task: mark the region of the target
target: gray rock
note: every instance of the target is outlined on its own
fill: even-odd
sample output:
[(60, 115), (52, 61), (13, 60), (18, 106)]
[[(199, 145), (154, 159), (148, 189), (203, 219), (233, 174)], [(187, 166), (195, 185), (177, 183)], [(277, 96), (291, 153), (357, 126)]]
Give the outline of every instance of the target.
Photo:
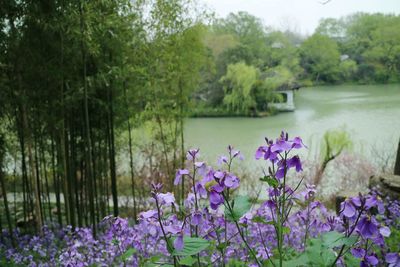
[(383, 196), (389, 196), (393, 199), (400, 199), (400, 175), (386, 174), (383, 174), (379, 175), (375, 175), (370, 177), (369, 183), (369, 187), (371, 188), (375, 187), (381, 192)]

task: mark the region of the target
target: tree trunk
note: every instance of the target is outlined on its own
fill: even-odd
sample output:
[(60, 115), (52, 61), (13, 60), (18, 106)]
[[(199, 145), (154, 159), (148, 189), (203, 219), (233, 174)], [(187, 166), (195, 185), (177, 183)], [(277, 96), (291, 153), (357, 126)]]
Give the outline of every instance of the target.
[(89, 209), (92, 226), (93, 235), (96, 236), (96, 226), (94, 205), (93, 186), (93, 180), (92, 173), (93, 175), (92, 162), (92, 144), (90, 130), (89, 108), (88, 105), (88, 91), (86, 78), (87, 76), (87, 54), (83, 38), (85, 34), (84, 7), (81, 0), (79, 2), (80, 25), (81, 41), (82, 64), (83, 70), (83, 78), (84, 100), (85, 132), (86, 133), (85, 140), (85, 146), (87, 161), (87, 178), (86, 180), (89, 193)]
[(112, 83), (111, 81), (109, 88), (108, 86), (108, 91), (109, 113), (109, 128), (110, 132), (109, 134), (110, 140), (109, 153), (110, 165), (111, 183), (111, 187), (113, 203), (113, 212), (115, 217), (119, 216), (118, 203), (117, 185), (116, 180), (116, 171), (115, 154), (114, 121), (113, 100)]
[[(10, 236), (13, 246), (15, 246), (15, 242), (13, 236), (13, 229), (9, 210), (7, 196), (5, 181), (5, 176), (3, 170), (3, 164), (5, 152), (5, 143), (4, 138), (1, 134), (0, 137), (0, 185), (2, 189), (3, 200), (4, 204), (6, 218), (9, 232)], [(2, 229), (1, 227), (0, 230)]]
[(396, 162), (395, 160), (394, 174), (396, 175), (400, 175), (400, 139), (399, 141), (397, 151)]
[(136, 197), (136, 192), (134, 174), (133, 158), (132, 147), (132, 137), (130, 119), (129, 112), (129, 108), (127, 98), (126, 89), (126, 85), (125, 80), (123, 84), (124, 93), (124, 97), (126, 109), (127, 119), (126, 117), (128, 129), (128, 139), (129, 159), (130, 168), (131, 182), (132, 189), (133, 207), (133, 216), (135, 221), (137, 220), (137, 216)]
[[(183, 112), (183, 91), (181, 79), (179, 84), (180, 96), (180, 107), (179, 112), (180, 110), (180, 131), (181, 151), (181, 169), (184, 169), (185, 159), (184, 137)], [(181, 197), (182, 203), (181, 203), (183, 206), (185, 196), (184, 194), (185, 190), (184, 183), (184, 179), (182, 179), (181, 190)]]
[(58, 174), (56, 170), (56, 163), (55, 158), (56, 160), (55, 153), (54, 134), (52, 134), (51, 143), (51, 158), (52, 170), (53, 184), (53, 188), (55, 193), (56, 201), (57, 215), (57, 219), (59, 226), (62, 226), (62, 215), (61, 210), (60, 191), (60, 180)]
[[(35, 199), (35, 219), (37, 231), (38, 233), (42, 234), (42, 228), (43, 224), (42, 219), (42, 213), (40, 201), (40, 184), (39, 177), (36, 175), (35, 170), (35, 164), (32, 153), (32, 146), (31, 139), (29, 136), (27, 139), (26, 137), (26, 141), (28, 152), (28, 157), (29, 167), (31, 175), (31, 179), (33, 184)], [(28, 124), (25, 107), (26, 106), (22, 105), (22, 118), (23, 128), (25, 133), (29, 132), (28, 129)]]

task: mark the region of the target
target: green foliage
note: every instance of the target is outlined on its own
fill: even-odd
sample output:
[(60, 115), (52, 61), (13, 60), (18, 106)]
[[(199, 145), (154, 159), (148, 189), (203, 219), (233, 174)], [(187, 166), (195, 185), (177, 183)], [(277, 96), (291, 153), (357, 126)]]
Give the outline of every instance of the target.
[(240, 260), (230, 259), (228, 263), (227, 264), (228, 267), (245, 267), (249, 265), (245, 262), (239, 261)]
[(182, 265), (187, 266), (191, 266), (198, 261), (194, 258), (190, 256), (186, 256), (188, 257), (185, 257), (179, 260), (179, 264)]
[(324, 158), (324, 162), (327, 162), (333, 159), (339, 155), (344, 149), (351, 149), (352, 147), (352, 143), (351, 138), (348, 132), (344, 130), (330, 130), (325, 133), (323, 138), (324, 140), (322, 147), (321, 154)]
[(178, 256), (190, 256), (195, 255), (199, 253), (209, 247), (210, 243), (209, 241), (201, 238), (184, 236), (183, 238), (184, 244), (184, 245), (183, 249), (179, 251), (175, 250), (172, 253), (173, 255)]
[(339, 68), (340, 76), (342, 81), (347, 81), (352, 80), (355, 78), (358, 68), (357, 64), (354, 60), (348, 59), (341, 62), (340, 61)]
[[(305, 251), (302, 253), (289, 260), (285, 261), (285, 266), (309, 266), (328, 267), (332, 265), (336, 258), (336, 253), (333, 248), (338, 248), (344, 245), (349, 246), (353, 245), (357, 241), (357, 237), (346, 237), (342, 234), (334, 231), (323, 234), (321, 236), (309, 240)], [(346, 253), (345, 256), (349, 262), (357, 261), (350, 253)]]
[(250, 210), (251, 206), (251, 202), (250, 202), (248, 197), (246, 196), (239, 196), (241, 195), (237, 196), (231, 201), (230, 205), (232, 209), (232, 214), (226, 207), (225, 212), (225, 214), (226, 218), (230, 221), (238, 221), (244, 214)]
[(398, 76), (394, 72), (398, 71), (399, 65), (399, 40), (400, 16), (386, 15), (379, 13), (374, 14), (360, 13), (356, 13), (339, 19), (328, 18), (321, 21), (316, 31), (318, 33), (333, 39), (338, 42), (341, 54), (349, 56), (351, 60), (355, 61), (357, 65), (357, 72), (352, 76), (348, 77), (346, 74), (346, 69), (341, 69), (342, 77), (351, 80), (357, 80), (361, 82), (393, 82), (398, 81)]
[(333, 39), (337, 39), (339, 40), (345, 36), (346, 32), (346, 26), (344, 21), (340, 19), (328, 18), (324, 18), (323, 20), (322, 18), (318, 26), (314, 32), (318, 34), (327, 36)]
[(305, 70), (314, 80), (318, 82), (320, 80), (327, 82), (334, 82), (338, 79), (339, 65), (340, 55), (338, 46), (336, 42), (328, 37), (323, 35), (318, 34), (314, 34), (303, 43), (300, 48), (301, 64)]
[(261, 178), (260, 177), (260, 181), (265, 182), (270, 186), (275, 188), (279, 185), (278, 181), (274, 178), (270, 176), (265, 176)]
[(240, 112), (246, 112), (251, 109), (255, 107), (255, 101), (251, 94), (251, 91), (258, 77), (258, 72), (255, 67), (246, 65), (244, 62), (229, 65), (226, 75), (222, 77), (220, 81), (224, 84), (224, 93), (225, 91), (224, 104), (227, 106), (228, 110)]
[(224, 19), (218, 21), (214, 27), (217, 32), (222, 32), (230, 34), (237, 37), (240, 43), (248, 47), (251, 52), (251, 63), (252, 63), (264, 55), (265, 43), (266, 34), (264, 25), (260, 19), (246, 12), (241, 11), (237, 13), (231, 13)]
[[(273, 101), (279, 101), (273, 92), (276, 88), (298, 84), (305, 86), (321, 83), (366, 82), (395, 82), (399, 80), (398, 72), (400, 66), (399, 37), (400, 21), (399, 16), (390, 15), (357, 13), (338, 19), (330, 18), (322, 19), (314, 34), (307, 38), (289, 31), (277, 31), (263, 25), (261, 21), (245, 12), (241, 12), (234, 14), (230, 14), (224, 19), (218, 19), (213, 25), (209, 27), (204, 42), (209, 50), (209, 59), (213, 67), (202, 72), (203, 78), (196, 96), (196, 105), (203, 105), (214, 108), (228, 107), (230, 111), (234, 110), (236, 114), (244, 114), (253, 115), (258, 111), (268, 111), (267, 103)], [(219, 82), (232, 74), (230, 66), (240, 63), (258, 69), (258, 79), (254, 81), (251, 98), (245, 96), (245, 104), (240, 107), (237, 100), (242, 94), (227, 95), (227, 84)]]
[(391, 233), (389, 237), (385, 237), (385, 242), (390, 251), (393, 252), (397, 251), (399, 247), (400, 237), (400, 229), (395, 229), (397, 228), (393, 227), (389, 230), (391, 230)]
[(130, 248), (123, 253), (120, 257), (123, 262), (124, 262), (128, 259), (133, 255), (136, 253), (136, 249), (131, 247), (132, 248)]
[(267, 90), (272, 91), (282, 87), (288, 86), (286, 87), (290, 88), (295, 82), (295, 78), (294, 74), (290, 71), (290, 69), (284, 66), (278, 66), (273, 68), (272, 68), (267, 71), (267, 76), (264, 82)]

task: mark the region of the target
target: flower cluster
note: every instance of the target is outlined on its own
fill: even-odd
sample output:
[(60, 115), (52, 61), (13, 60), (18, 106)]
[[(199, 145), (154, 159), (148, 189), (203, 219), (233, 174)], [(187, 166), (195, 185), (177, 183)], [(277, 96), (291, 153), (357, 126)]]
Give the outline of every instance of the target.
[[(305, 147), (300, 137), (290, 140), (286, 133), (282, 133), (274, 142), (266, 138), (266, 145), (260, 146), (255, 153), (256, 159), (266, 159), (268, 171), (262, 179), (267, 198), (257, 205), (253, 205), (246, 196), (240, 196), (236, 190), (240, 185), (240, 180), (232, 171), (232, 164), (235, 159), (242, 159), (241, 153), (229, 145), (227, 154), (218, 158), (219, 168), (214, 168), (199, 160), (199, 149), (189, 150), (187, 154), (187, 168), (178, 170), (174, 181), (176, 185), (185, 181), (191, 186), (183, 205), (179, 206), (173, 193), (163, 191), (162, 184), (152, 184), (151, 197), (152, 209), (140, 212), (136, 224), (130, 224), (127, 219), (108, 216), (97, 226), (97, 234), (95, 238), (90, 228), (75, 228), (52, 225), (44, 227), (42, 236), (23, 235), (17, 228), (13, 234), (17, 245), (13, 246), (8, 232), (4, 229), (0, 241), (0, 263), (19, 266), (142, 266), (146, 264), (175, 265), (219, 266), (240, 263), (246, 266), (262, 266), (270, 263), (276, 266), (296, 266), (296, 259), (303, 259), (302, 265), (310, 265), (314, 259), (307, 258), (307, 263), (301, 256), (303, 252), (307, 255), (312, 255), (312, 249), (318, 249), (313, 244), (320, 242), (329, 236), (335, 236), (331, 244), (325, 244), (323, 253), (330, 260), (329, 265), (348, 266), (356, 264), (362, 266), (400, 266), (399, 241), (394, 234), (400, 226), (400, 201), (381, 197), (378, 192), (372, 190), (370, 194), (351, 197), (342, 202), (339, 215), (326, 208), (318, 198), (317, 188), (312, 185), (302, 185), (300, 180), (294, 188), (288, 186), (289, 169), (300, 173), (302, 166), (300, 157), (292, 152)], [(290, 260), (292, 265), (283, 263)]]
[[(295, 149), (299, 149), (305, 147), (300, 137), (296, 137), (292, 140), (289, 140), (288, 134), (284, 132), (281, 132), (281, 135), (277, 138), (275, 142), (266, 138), (267, 145), (260, 146), (255, 153), (255, 157), (258, 161), (258, 159), (262, 158), (269, 161), (273, 164), (277, 164), (278, 168), (275, 174), (275, 178), (282, 179), (291, 168), (295, 168), (296, 172), (302, 171), (302, 165), (299, 156), (295, 155), (291, 157), (288, 157), (290, 152)], [(270, 170), (270, 175), (272, 172)]]

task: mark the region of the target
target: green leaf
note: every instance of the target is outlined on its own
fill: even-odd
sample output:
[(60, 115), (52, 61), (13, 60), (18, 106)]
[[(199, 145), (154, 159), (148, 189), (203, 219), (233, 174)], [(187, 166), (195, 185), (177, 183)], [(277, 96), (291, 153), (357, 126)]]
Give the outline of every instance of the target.
[[(293, 259), (289, 260), (283, 262), (283, 266), (297, 266), (295, 267), (304, 266), (309, 266), (309, 261), (308, 257), (306, 253), (302, 253), (297, 257)], [(278, 262), (275, 263), (279, 264)]]
[(224, 242), (222, 243), (221, 243), (215, 247), (219, 250), (220, 251), (221, 251), (227, 248), (230, 244), (230, 242)]
[(267, 182), (269, 186), (274, 187), (274, 188), (278, 186), (279, 185), (278, 181), (270, 176), (265, 176), (261, 178), (260, 177), (260, 181)]
[(245, 263), (245, 262), (233, 259), (232, 259), (228, 262), (227, 266), (232, 267), (246, 267), (249, 265)]
[(152, 256), (150, 259), (150, 262), (154, 263), (160, 261), (161, 257), (160, 255), (154, 255), (156, 256)]
[(351, 267), (356, 267), (360, 266), (361, 259), (355, 257), (350, 253), (346, 253), (344, 257), (344, 259), (346, 266)]
[(336, 257), (333, 250), (329, 249), (322, 249), (322, 252), (320, 258), (324, 266), (331, 266), (334, 261)]
[[(175, 237), (165, 237), (167, 238), (167, 242), (170, 244), (174, 244), (173, 243), (175, 239)], [(174, 249), (168, 245), (167, 248), (168, 252), (171, 253), (172, 253)]]
[(330, 248), (339, 247), (343, 245), (350, 246), (351, 246), (357, 241), (357, 237), (355, 236), (345, 237), (345, 235), (335, 231), (325, 233), (321, 236), (322, 238), (323, 246)]
[(183, 249), (179, 251), (175, 250), (172, 253), (172, 255), (179, 256), (188, 256), (195, 255), (207, 248), (210, 244), (210, 242), (202, 238), (190, 237), (186, 237), (186, 235), (183, 239), (184, 241), (184, 245)]
[(125, 261), (130, 257), (136, 252), (136, 249), (132, 247), (130, 248), (121, 255), (122, 262), (123, 261)]
[(252, 221), (255, 223), (269, 224), (272, 225), (274, 224), (274, 221), (266, 221), (266, 219), (260, 216), (256, 216), (252, 218)]
[(170, 264), (164, 263), (146, 263), (145, 262), (144, 267), (173, 267), (175, 266)]
[(336, 231), (330, 231), (332, 232), (328, 232), (321, 235), (322, 240), (324, 245), (329, 245), (336, 242), (340, 239), (344, 237), (344, 235)]
[(246, 212), (250, 210), (251, 206), (251, 204), (248, 197), (246, 196), (238, 196), (234, 199), (233, 204), (234, 202), (232, 214), (231, 213), (228, 209), (225, 209), (225, 214), (228, 220), (231, 221), (238, 221)]
[(289, 234), (290, 232), (290, 228), (285, 226), (286, 227), (282, 227), (282, 230), (283, 234)]
[(196, 259), (192, 258), (194, 257), (188, 256), (184, 258), (180, 260), (179, 259), (179, 263), (180, 265), (191, 266), (196, 262)]

